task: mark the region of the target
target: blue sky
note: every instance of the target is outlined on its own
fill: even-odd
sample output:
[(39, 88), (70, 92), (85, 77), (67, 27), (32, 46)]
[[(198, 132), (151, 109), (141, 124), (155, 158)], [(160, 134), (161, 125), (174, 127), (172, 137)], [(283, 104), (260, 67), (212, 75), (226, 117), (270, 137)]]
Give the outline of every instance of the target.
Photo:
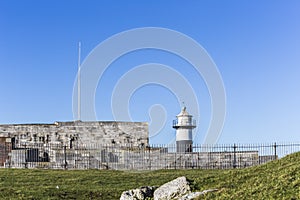
[[(0, 1), (0, 91), (0, 124), (37, 122), (48, 123), (73, 120), (72, 105), (72, 94), (77, 71), (78, 41), (82, 42), (82, 60), (101, 42), (113, 35), (133, 28), (150, 27), (162, 27), (178, 31), (191, 37), (204, 47), (216, 64), (222, 77), (226, 91), (227, 101), (226, 121), (218, 143), (232, 143), (300, 141), (300, 80), (300, 1), (295, 1), (12, 1)], [(153, 50), (145, 50), (131, 53), (120, 58), (109, 67), (99, 83), (96, 95), (96, 111), (99, 120), (113, 120), (110, 100), (113, 88), (122, 75), (137, 65), (152, 62), (162, 63), (172, 67), (186, 77), (197, 91), (197, 96), (199, 100), (201, 121), (195, 143), (201, 143), (209, 125), (211, 108), (209, 94), (203, 81), (185, 61), (169, 53)], [(163, 105), (167, 115), (167, 122), (161, 133), (156, 137), (151, 138), (151, 143), (169, 143), (174, 137), (174, 132), (171, 127), (171, 121), (180, 110), (180, 106), (171, 92), (165, 88), (155, 85), (147, 85), (136, 91), (130, 100), (130, 111), (134, 121), (151, 121), (148, 112), (151, 105), (159, 104)]]

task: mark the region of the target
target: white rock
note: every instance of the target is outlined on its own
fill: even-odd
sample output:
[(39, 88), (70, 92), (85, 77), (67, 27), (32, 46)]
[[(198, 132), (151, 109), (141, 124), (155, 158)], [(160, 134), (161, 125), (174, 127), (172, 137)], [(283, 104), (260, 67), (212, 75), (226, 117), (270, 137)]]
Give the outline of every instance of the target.
[(183, 196), (184, 194), (189, 193), (190, 193), (191, 189), (190, 188), (189, 183), (186, 178), (186, 177), (182, 176), (184, 177), (180, 177), (169, 182), (164, 184), (154, 191), (154, 200), (169, 200), (178, 198)]
[(147, 197), (152, 198), (155, 187), (147, 186), (146, 187), (142, 187), (138, 189), (136, 189), (125, 191), (122, 194), (120, 198), (120, 200), (143, 200), (147, 198)]

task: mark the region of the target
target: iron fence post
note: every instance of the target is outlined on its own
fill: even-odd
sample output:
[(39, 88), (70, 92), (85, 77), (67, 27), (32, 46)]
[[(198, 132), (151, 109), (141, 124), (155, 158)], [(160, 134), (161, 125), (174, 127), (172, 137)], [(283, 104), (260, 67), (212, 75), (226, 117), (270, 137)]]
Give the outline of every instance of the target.
[(23, 167), (28, 168), (27, 158), (28, 160), (27, 155), (27, 147), (25, 142), (25, 152), (24, 150), (25, 156), (25, 166)]
[(175, 156), (174, 167), (176, 171), (177, 165), (177, 150), (175, 148)]
[(90, 167), (91, 163), (90, 150), (88, 153), (88, 169), (92, 168), (91, 167), (91, 165)]
[(234, 151), (234, 157), (233, 164), (233, 168), (236, 168), (237, 167), (236, 158), (236, 149), (237, 147), (235, 143), (233, 147)]
[(150, 145), (148, 149), (149, 151), (149, 170), (151, 170), (151, 147)]
[(275, 141), (273, 148), (274, 146), (274, 160), (278, 159), (277, 158), (277, 145)]
[(64, 168), (66, 171), (67, 167), (67, 160), (66, 149), (66, 145), (64, 145)]

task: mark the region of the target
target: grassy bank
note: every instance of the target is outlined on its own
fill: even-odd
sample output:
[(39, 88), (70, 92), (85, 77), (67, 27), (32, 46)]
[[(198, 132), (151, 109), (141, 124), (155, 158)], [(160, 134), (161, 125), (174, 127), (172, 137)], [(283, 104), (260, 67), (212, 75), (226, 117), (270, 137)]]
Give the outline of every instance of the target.
[(106, 171), (94, 170), (78, 171), (46, 170), (0, 169), (0, 199), (119, 199), (121, 193), (125, 190), (136, 188), (147, 185), (154, 185), (158, 186), (179, 176), (185, 176), (192, 181), (192, 187), (194, 191), (199, 191), (212, 188), (216, 188), (221, 189), (217, 192), (205, 195), (205, 199), (300, 199), (300, 153), (296, 153), (279, 160), (260, 166), (245, 169), (227, 170), (165, 170), (141, 172)]

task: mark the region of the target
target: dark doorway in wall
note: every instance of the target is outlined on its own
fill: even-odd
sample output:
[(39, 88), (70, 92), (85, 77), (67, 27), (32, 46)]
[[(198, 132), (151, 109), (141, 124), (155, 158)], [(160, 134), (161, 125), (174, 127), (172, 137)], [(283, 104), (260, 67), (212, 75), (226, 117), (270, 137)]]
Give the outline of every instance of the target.
[(6, 161), (9, 159), (9, 153), (10, 153), (12, 148), (11, 139), (6, 137), (0, 137), (0, 166), (4, 166)]

